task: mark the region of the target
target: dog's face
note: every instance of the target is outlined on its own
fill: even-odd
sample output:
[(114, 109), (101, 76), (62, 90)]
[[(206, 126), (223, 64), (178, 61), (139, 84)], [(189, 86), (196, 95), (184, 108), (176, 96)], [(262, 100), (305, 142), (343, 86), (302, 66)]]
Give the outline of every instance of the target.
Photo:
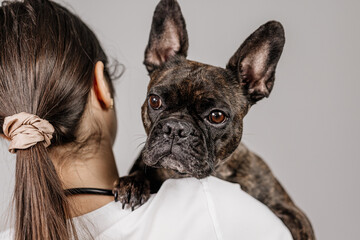
[(264, 97), (268, 97), (273, 86), (276, 65), (280, 57), (284, 43), (284, 35), (282, 26), (276, 22), (270, 22), (262, 26), (245, 41), (233, 56), (225, 69), (187, 60), (188, 39), (184, 20), (179, 6), (175, 0), (162, 0), (155, 10), (149, 42), (145, 52), (145, 63), (151, 79), (149, 84), (147, 97), (142, 109), (143, 122), (148, 138), (143, 153), (143, 160), (147, 165), (171, 169), (183, 174), (200, 178), (210, 175), (213, 170), (236, 149), (240, 142), (242, 135), (242, 125), (243, 119), (251, 106)]
[(177, 58), (152, 73), (149, 86), (148, 97), (143, 106), (143, 118), (145, 127), (149, 135), (143, 155), (145, 164), (174, 169), (181, 173), (186, 173), (199, 178), (209, 175), (220, 159), (224, 159), (235, 150), (239, 143), (242, 135), (242, 120), (249, 107), (249, 103), (238, 83), (234, 74), (224, 69), (189, 61), (184, 58)]

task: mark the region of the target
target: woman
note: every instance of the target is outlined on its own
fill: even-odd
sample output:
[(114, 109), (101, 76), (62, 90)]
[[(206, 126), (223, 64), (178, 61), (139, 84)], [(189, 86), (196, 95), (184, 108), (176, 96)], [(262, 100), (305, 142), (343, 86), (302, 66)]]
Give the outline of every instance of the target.
[(113, 106), (113, 88), (107, 67), (108, 61), (96, 37), (81, 20), (59, 5), (47, 0), (26, 0), (22, 2), (3, 3), (0, 13), (0, 123), (2, 136), (9, 141), (9, 152), (16, 154), (16, 179), (14, 195), (15, 215), (14, 227), (0, 235), (0, 239), (32, 240), (45, 239), (159, 239), (291, 239), (289, 232), (280, 221), (264, 206), (241, 191), (238, 186), (212, 178), (208, 178), (200, 181), (193, 179), (172, 180), (165, 182), (157, 195), (152, 197), (141, 207), (132, 212), (128, 209), (122, 210), (120, 204), (113, 202), (113, 197), (100, 195), (80, 195), (66, 196), (64, 189), (84, 187), (111, 189), (113, 183), (118, 177), (112, 149), (116, 133), (116, 118)]

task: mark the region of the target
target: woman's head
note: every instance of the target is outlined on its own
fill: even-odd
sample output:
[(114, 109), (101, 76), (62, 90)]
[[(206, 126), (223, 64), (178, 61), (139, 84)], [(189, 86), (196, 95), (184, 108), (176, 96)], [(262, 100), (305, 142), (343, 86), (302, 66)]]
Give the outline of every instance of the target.
[[(47, 0), (26, 0), (22, 2), (3, 2), (0, 12), (0, 126), (2, 126), (6, 117), (22, 112), (33, 114), (49, 122), (55, 128), (51, 141), (52, 146), (59, 146), (77, 141), (81, 121), (94, 85), (95, 67), (98, 60), (107, 65), (107, 58), (94, 34), (81, 20), (59, 5)], [(68, 226), (69, 211), (65, 195), (53, 164), (48, 155), (48, 150), (41, 142), (25, 150), (17, 150), (15, 198), (16, 220), (16, 239), (69, 239), (72, 231)], [(101, 72), (106, 80), (111, 80), (107, 68), (103, 68), (102, 64), (98, 64)], [(107, 81), (106, 85), (112, 96), (113, 90), (111, 82)], [(1, 127), (0, 133), (4, 134)]]
[[(54, 134), (52, 143), (56, 145), (74, 141), (77, 125), (84, 111), (93, 83), (94, 66), (97, 61), (102, 61), (106, 67), (107, 61), (106, 56), (93, 32), (77, 17), (64, 8), (55, 3), (45, 0), (3, 3), (0, 13), (0, 41), (1, 45), (0, 66), (1, 92), (0, 105), (0, 123), (2, 123), (5, 117), (20, 112), (32, 113), (51, 122), (56, 130)], [(108, 71), (105, 69), (106, 78), (109, 79)], [(108, 83), (112, 92), (112, 84)]]

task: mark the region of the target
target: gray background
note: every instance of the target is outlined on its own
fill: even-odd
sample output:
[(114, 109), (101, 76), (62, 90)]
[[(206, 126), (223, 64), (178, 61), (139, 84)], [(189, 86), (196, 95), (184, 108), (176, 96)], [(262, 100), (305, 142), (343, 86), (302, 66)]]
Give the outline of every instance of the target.
[[(318, 239), (357, 239), (360, 234), (359, 220), (360, 211), (359, 172), (359, 125), (360, 121), (359, 100), (359, 77), (360, 73), (359, 58), (360, 50), (359, 1), (303, 1), (275, 0), (271, 1), (237, 0), (218, 1), (212, 0), (179, 0), (187, 23), (190, 41), (189, 58), (218, 66), (225, 66), (228, 60), (246, 37), (259, 26), (269, 20), (276, 19), (284, 24), (287, 40), (282, 57), (279, 62), (275, 86), (270, 98), (259, 102), (250, 112), (245, 119), (245, 130), (243, 141), (253, 150), (263, 157), (298, 205), (307, 213), (313, 224)], [(125, 75), (116, 82), (116, 106), (119, 124), (118, 136), (114, 148), (120, 173), (124, 176), (140, 149), (139, 145), (146, 140), (140, 117), (140, 107), (144, 99), (148, 80), (145, 69), (142, 64), (143, 52), (148, 39), (152, 14), (157, 1), (153, 0), (126, 0), (118, 1), (80, 0), (74, 1), (66, 0), (65, 5), (81, 16), (97, 34), (110, 56), (125, 64), (127, 69)], [(4, 228), (5, 221), (9, 213), (9, 204), (13, 189), (14, 167), (14, 157), (7, 152), (7, 143), (1, 141), (0, 146), (0, 229)]]

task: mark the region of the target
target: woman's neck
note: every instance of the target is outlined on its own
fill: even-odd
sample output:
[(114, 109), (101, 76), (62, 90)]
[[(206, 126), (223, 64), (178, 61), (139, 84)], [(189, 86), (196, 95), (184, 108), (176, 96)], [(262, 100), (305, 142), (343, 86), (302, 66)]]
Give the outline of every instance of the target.
[[(85, 149), (80, 149), (78, 153), (74, 154), (69, 154), (71, 146), (63, 147), (56, 147), (50, 151), (50, 156), (54, 164), (64, 188), (64, 189), (75, 188), (95, 188), (112, 189), (114, 181), (119, 177), (112, 149), (112, 144), (101, 141), (102, 142), (92, 145), (94, 146), (88, 145)], [(74, 195), (69, 197), (73, 217), (81, 215), (97, 209), (114, 200), (112, 196), (82, 194), (80, 195)]]

